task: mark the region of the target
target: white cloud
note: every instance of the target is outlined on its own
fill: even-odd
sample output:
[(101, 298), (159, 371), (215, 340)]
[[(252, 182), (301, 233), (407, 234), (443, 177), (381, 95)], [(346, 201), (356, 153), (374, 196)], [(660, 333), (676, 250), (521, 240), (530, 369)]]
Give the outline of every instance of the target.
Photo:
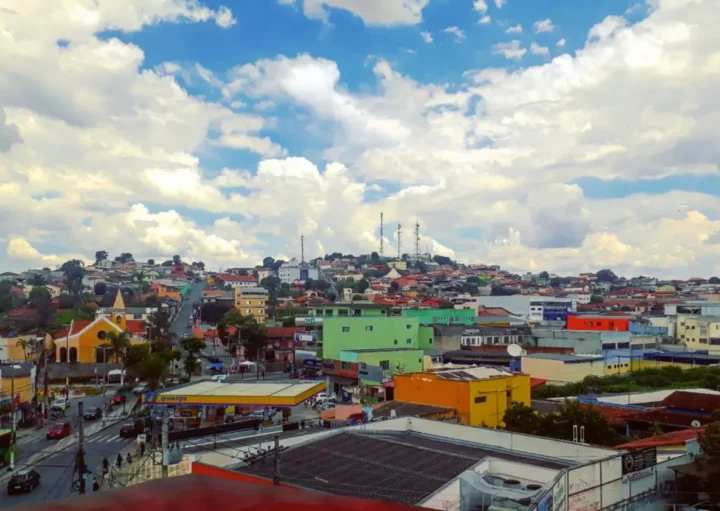
[(507, 59), (512, 60), (516, 60), (520, 59), (527, 53), (527, 49), (521, 47), (520, 44), (521, 44), (519, 40), (515, 40), (505, 43), (498, 43), (493, 46), (493, 53), (496, 54), (503, 55)]
[(329, 19), (330, 9), (342, 9), (348, 11), (362, 19), (365, 24), (369, 26), (416, 25), (422, 21), (422, 11), (428, 4), (430, 0), (383, 0), (379, 1), (359, 0), (304, 0), (304, 14), (308, 17), (325, 21)]
[(534, 22), (534, 28), (536, 33), (541, 33), (552, 32), (555, 27), (550, 19), (543, 20)]
[(494, 0), (495, 4), (497, 8), (502, 8), (504, 4), (505, 4), (507, 0)]
[(473, 9), (478, 12), (482, 14), (486, 13), (488, 9), (488, 6), (485, 0), (474, 0), (473, 5)]
[(558, 48), (562, 48), (565, 47), (566, 44), (566, 40), (564, 39), (559, 39), (561, 40), (557, 41), (556, 45)]
[(456, 26), (452, 26), (444, 29), (443, 32), (448, 33), (454, 35), (455, 39), (459, 42), (466, 39), (466, 37), (465, 33), (461, 29)]
[(519, 34), (523, 33), (523, 29), (521, 25), (519, 24), (508, 28), (505, 32), (507, 34)]
[(433, 42), (433, 37), (431, 33), (429, 32), (421, 32), (421, 34), (420, 34), (426, 44), (427, 42), (428, 44)]
[[(149, 11), (114, 11), (99, 3), (73, 0), (91, 13), (85, 26), (44, 1), (22, 3), (23, 15), (0, 31), (0, 69), (1, 141), (10, 133), (20, 138), (0, 150), (0, 216), (3, 222), (3, 270), (58, 264), (69, 257), (91, 256), (95, 250), (130, 251), (138, 258), (180, 256), (203, 260), (213, 268), (254, 264), (267, 255), (298, 255), (300, 233), (305, 235), (310, 258), (328, 251), (367, 253), (378, 248), (378, 212), (384, 211), (386, 225), (412, 225), (417, 212), (421, 225), (421, 245), (465, 261), (498, 263), (504, 267), (569, 273), (611, 267), (620, 274), (654, 274), (665, 277), (720, 274), (720, 203), (715, 195), (677, 191), (612, 199), (588, 198), (598, 179), (652, 180), (667, 176), (699, 176), (717, 172), (720, 111), (715, 92), (720, 86), (720, 55), (713, 35), (720, 15), (713, 0), (663, 0), (641, 21), (634, 24), (621, 17), (608, 17), (590, 30), (584, 46), (539, 65), (508, 69), (467, 69), (461, 82), (432, 84), (403, 75), (386, 60), (373, 60), (373, 80), (347, 83), (348, 65), (308, 55), (278, 56), (240, 64), (229, 72), (213, 63), (214, 74), (187, 61), (182, 53), (168, 55), (169, 62), (147, 70), (143, 48), (114, 39), (98, 39), (94, 34), (112, 25), (140, 31), (142, 24), (193, 20), (178, 14), (178, 5), (202, 10), (200, 3), (156, 1)], [(304, 136), (287, 142), (288, 147), (323, 147), (326, 165), (286, 154), (273, 135), (281, 122)], [(206, 169), (226, 165), (215, 148), (223, 142), (260, 153), (260, 164), (214, 171)], [(221, 103), (193, 96), (184, 89), (189, 81), (210, 83), (223, 92)], [(291, 114), (275, 122), (256, 107), (268, 101)], [(532, 50), (510, 41), (499, 53), (515, 60)], [(470, 228), (483, 230), (476, 240), (464, 234)], [(72, 38), (66, 48), (55, 43), (67, 34)], [(390, 254), (395, 248), (390, 234), (386, 246)]]
[(541, 46), (534, 42), (532, 42), (530, 48), (530, 52), (535, 55), (549, 56), (549, 49), (550, 48)]
[(480, 24), (489, 24), (491, 21), (491, 17), (488, 15), (484, 15), (486, 16), (481, 17), (478, 22)]

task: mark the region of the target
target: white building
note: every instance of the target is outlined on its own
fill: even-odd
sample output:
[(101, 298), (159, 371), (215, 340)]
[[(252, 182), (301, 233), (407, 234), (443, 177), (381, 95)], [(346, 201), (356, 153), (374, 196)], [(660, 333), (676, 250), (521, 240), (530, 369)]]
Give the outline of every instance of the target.
[(498, 307), (506, 309), (514, 315), (534, 322), (549, 321), (566, 320), (568, 314), (576, 312), (577, 308), (577, 302), (570, 297), (564, 298), (549, 297), (533, 295), (513, 295), (511, 296), (498, 296), (478, 297), (478, 303), (486, 307)]
[(273, 270), (265, 268), (260, 268), (262, 269), (257, 270), (257, 276), (258, 282), (262, 282), (263, 279), (268, 278), (266, 277), (274, 276), (275, 272)]
[(575, 292), (569, 293), (568, 297), (573, 300), (578, 304), (584, 305), (591, 303), (591, 293), (584, 291)]
[(319, 280), (320, 276), (319, 270), (299, 263), (296, 259), (293, 259), (279, 267), (278, 276), (282, 283), (292, 284), (296, 281)]
[(249, 288), (253, 288), (257, 287), (258, 283), (256, 279), (252, 276), (246, 275), (237, 275), (226, 273), (221, 273), (216, 275), (216, 278), (222, 281), (226, 285), (228, 285), (234, 289), (240, 287)]

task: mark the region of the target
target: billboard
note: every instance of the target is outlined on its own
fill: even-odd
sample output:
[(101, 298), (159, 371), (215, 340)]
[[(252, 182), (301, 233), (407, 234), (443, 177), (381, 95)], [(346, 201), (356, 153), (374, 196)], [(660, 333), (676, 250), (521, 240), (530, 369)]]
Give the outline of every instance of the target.
[(651, 447), (622, 455), (622, 475), (644, 470), (653, 467), (657, 464), (657, 452), (655, 447)]

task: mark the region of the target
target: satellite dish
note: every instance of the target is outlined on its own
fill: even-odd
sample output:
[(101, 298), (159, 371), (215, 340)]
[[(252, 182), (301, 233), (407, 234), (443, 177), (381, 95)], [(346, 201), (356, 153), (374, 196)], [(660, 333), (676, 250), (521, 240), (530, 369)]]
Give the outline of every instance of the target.
[(521, 356), (523, 352), (522, 348), (518, 345), (514, 344), (508, 345), (507, 352), (511, 357), (517, 357)]
[(693, 428), (697, 428), (701, 427), (701, 423), (697, 420), (693, 420), (691, 423), (691, 425)]

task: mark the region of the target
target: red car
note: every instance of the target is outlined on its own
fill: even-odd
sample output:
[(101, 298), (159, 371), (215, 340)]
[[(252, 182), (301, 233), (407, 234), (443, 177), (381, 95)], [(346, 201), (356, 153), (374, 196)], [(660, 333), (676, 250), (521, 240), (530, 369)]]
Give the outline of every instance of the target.
[(115, 394), (117, 395), (113, 395), (110, 399), (110, 404), (114, 405), (118, 405), (123, 403), (126, 402), (126, 396), (121, 394)]
[(61, 439), (67, 437), (71, 435), (71, 427), (70, 423), (57, 423), (48, 430), (46, 437), (48, 440), (55, 439)]

